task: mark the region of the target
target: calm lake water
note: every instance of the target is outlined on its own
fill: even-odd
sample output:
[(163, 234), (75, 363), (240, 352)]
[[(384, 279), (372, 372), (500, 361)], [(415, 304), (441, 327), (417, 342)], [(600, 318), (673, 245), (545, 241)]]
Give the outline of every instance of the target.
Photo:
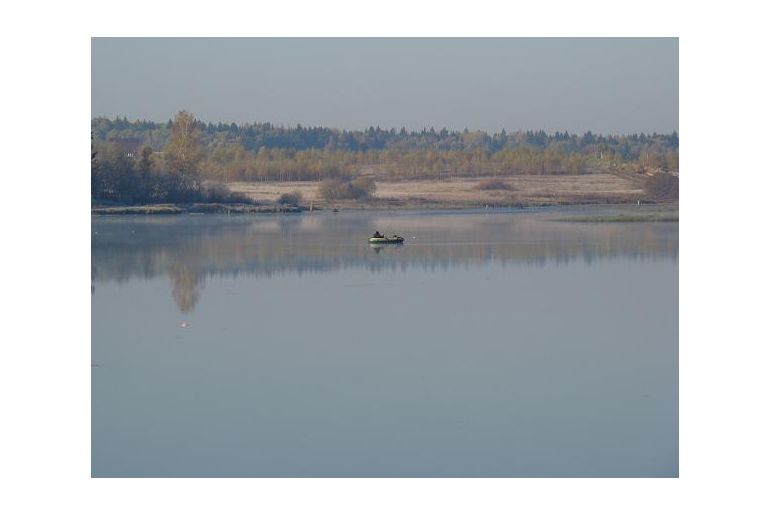
[[(92, 475), (96, 477), (315, 477), (678, 476), (678, 223), (582, 223), (557, 221), (567, 216), (611, 212), (613, 208), (572, 209), (429, 213), (322, 213), (275, 216), (236, 216), (101, 217), (92, 219)], [(397, 247), (371, 247), (365, 239), (376, 230), (405, 235), (407, 244)]]

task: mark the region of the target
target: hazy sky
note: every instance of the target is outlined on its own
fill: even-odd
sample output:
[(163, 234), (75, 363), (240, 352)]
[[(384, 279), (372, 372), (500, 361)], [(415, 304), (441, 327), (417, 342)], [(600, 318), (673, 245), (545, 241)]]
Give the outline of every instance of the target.
[(550, 131), (618, 133), (678, 131), (678, 39), (570, 39), (216, 39), (96, 38), (92, 40), (92, 115), (166, 121), (178, 110), (187, 109), (203, 120), (234, 122), (266, 121), (288, 125), (318, 125), (354, 129), (374, 126), (419, 129), (424, 127), (491, 130), (542, 129)]

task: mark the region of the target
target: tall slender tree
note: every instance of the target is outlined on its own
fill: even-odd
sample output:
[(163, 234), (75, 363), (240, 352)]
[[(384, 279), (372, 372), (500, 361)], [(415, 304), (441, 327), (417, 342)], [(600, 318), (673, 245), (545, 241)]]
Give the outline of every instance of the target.
[(200, 165), (203, 155), (201, 149), (201, 131), (198, 122), (190, 112), (180, 111), (175, 117), (168, 142), (165, 148), (166, 160), (169, 172), (173, 175), (184, 180), (197, 180), (200, 170)]

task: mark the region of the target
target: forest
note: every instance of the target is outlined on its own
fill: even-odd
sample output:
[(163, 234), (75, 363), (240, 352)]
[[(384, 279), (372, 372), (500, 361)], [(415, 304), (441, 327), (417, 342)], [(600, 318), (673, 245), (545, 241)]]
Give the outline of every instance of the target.
[[(201, 201), (226, 202), (233, 199), (224, 186), (214, 187), (211, 182), (252, 181), (355, 181), (360, 175), (375, 180), (431, 179), (438, 180), (460, 177), (502, 177), (516, 175), (582, 174), (611, 169), (672, 172), (678, 170), (678, 134), (599, 135), (588, 132), (581, 135), (564, 132), (524, 131), (489, 133), (482, 131), (458, 131), (427, 129), (412, 131), (371, 127), (365, 130), (342, 130), (324, 127), (286, 127), (265, 123), (238, 124), (212, 123), (198, 120), (190, 113), (182, 111), (166, 123), (100, 118), (92, 118), (92, 198), (125, 202), (188, 202)], [(359, 188), (343, 185), (351, 191), (364, 191)]]

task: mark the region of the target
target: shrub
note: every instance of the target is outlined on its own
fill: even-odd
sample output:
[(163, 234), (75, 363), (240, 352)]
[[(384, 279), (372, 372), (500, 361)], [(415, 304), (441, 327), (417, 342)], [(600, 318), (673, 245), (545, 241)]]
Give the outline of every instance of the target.
[(322, 180), (319, 186), (319, 192), (322, 197), (329, 200), (346, 198), (345, 184), (349, 184), (342, 180), (329, 178)]
[(302, 193), (298, 191), (294, 191), (290, 193), (284, 193), (278, 198), (277, 203), (281, 205), (286, 205), (299, 206), (303, 199)]
[(250, 204), (254, 201), (243, 193), (233, 193), (227, 186), (220, 183), (210, 183), (201, 188), (200, 197), (199, 196), (201, 202), (219, 203), (239, 203)]
[(375, 180), (368, 176), (359, 176), (351, 181), (351, 185), (355, 198), (362, 199), (371, 197), (376, 192), (376, 185)]
[(644, 184), (644, 190), (651, 198), (662, 200), (673, 200), (678, 199), (678, 177), (671, 174), (659, 173), (646, 178)]
[(369, 177), (360, 176), (352, 180), (333, 178), (323, 180), (319, 187), (319, 192), (322, 197), (328, 200), (363, 200), (369, 198), (376, 191), (376, 185), (374, 180)]
[(511, 190), (512, 188), (510, 184), (505, 182), (501, 180), (491, 179), (487, 179), (479, 182), (477, 188), (481, 190)]

